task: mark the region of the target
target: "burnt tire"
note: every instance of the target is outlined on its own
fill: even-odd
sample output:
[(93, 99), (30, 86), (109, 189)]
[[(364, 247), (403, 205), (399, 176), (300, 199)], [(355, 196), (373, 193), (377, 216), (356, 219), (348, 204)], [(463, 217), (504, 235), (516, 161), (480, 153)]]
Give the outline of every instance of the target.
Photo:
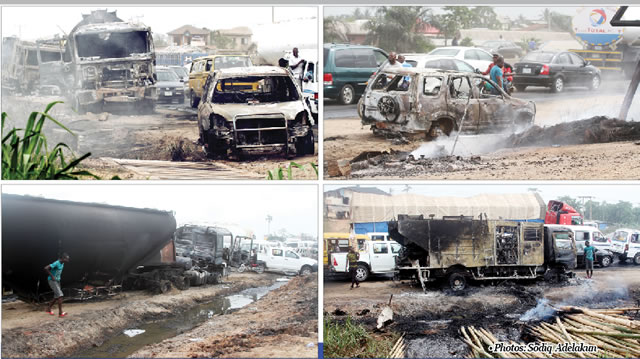
[(612, 264), (613, 260), (611, 256), (605, 256), (600, 260), (600, 264), (602, 268), (604, 268), (608, 267)]
[(197, 97), (193, 91), (190, 91), (190, 106), (193, 108), (197, 108), (200, 101), (200, 99), (198, 96)]
[(636, 265), (640, 265), (640, 253), (638, 253), (634, 256), (633, 261), (633, 263)]
[(356, 278), (359, 282), (363, 282), (367, 280), (368, 278), (370, 273), (368, 267), (362, 264), (358, 264), (356, 268)]
[(356, 97), (355, 90), (353, 86), (349, 84), (346, 84), (341, 88), (338, 99), (341, 104), (346, 105), (350, 105), (354, 103), (356, 99)]
[(175, 277), (172, 282), (175, 287), (180, 290), (188, 290), (190, 287), (190, 280), (188, 277), (182, 276), (178, 276), (180, 277)]
[(300, 138), (296, 141), (296, 156), (303, 156), (309, 154), (313, 155), (315, 152), (315, 147), (313, 134), (313, 130), (310, 128), (308, 133), (304, 137)]
[(158, 284), (158, 289), (159, 293), (163, 294), (169, 292), (171, 289), (171, 282), (167, 280), (161, 280)]
[(384, 96), (377, 102), (377, 108), (381, 115), (385, 117), (387, 121), (395, 122), (399, 116), (400, 112), (400, 108), (399, 104), (393, 97), (389, 96)]
[(562, 77), (558, 76), (559, 77), (556, 77), (551, 85), (551, 92), (555, 93), (559, 93), (563, 91), (564, 89), (564, 80)]
[(467, 286), (467, 281), (466, 277), (463, 273), (457, 272), (453, 272), (455, 273), (451, 273), (448, 277), (448, 281), (449, 287), (452, 291), (463, 291)]

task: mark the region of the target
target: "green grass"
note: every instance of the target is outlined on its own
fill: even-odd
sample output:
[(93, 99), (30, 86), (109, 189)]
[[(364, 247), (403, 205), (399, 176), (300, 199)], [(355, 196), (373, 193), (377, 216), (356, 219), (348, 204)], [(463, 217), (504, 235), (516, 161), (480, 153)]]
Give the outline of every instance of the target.
[[(293, 180), (293, 174), (292, 172), (294, 167), (300, 169), (304, 169), (304, 166), (292, 161), (286, 169), (279, 167), (275, 170), (267, 172), (267, 180)], [(310, 162), (310, 165), (315, 173), (318, 177), (318, 169), (316, 164)]]
[(79, 163), (92, 154), (88, 153), (78, 158), (65, 158), (64, 150), (72, 151), (65, 143), (58, 143), (48, 152), (47, 139), (43, 132), (44, 120), (48, 120), (75, 136), (69, 129), (48, 114), (53, 106), (62, 102), (58, 101), (48, 104), (43, 112), (31, 112), (24, 129), (14, 128), (5, 134), (5, 122), (8, 116), (4, 111), (2, 115), (2, 180), (45, 180), (78, 179), (84, 176), (100, 179), (88, 171), (75, 169)]
[(388, 356), (399, 335), (395, 334), (384, 337), (373, 337), (361, 324), (354, 323), (349, 316), (342, 322), (335, 321), (331, 316), (325, 314), (324, 321), (324, 357), (335, 358), (383, 358)]

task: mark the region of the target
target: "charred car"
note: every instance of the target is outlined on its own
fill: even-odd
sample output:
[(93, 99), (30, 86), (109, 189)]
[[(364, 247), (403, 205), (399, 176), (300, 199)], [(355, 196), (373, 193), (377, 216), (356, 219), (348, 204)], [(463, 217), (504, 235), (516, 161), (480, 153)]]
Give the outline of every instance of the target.
[(278, 67), (263, 66), (255, 67), (220, 69), (209, 75), (203, 92), (204, 96), (198, 107), (198, 123), (201, 143), (209, 156), (232, 156), (239, 159), (244, 153), (283, 153), (286, 157), (300, 156), (314, 153), (314, 141), (312, 127), (314, 123), (299, 88), (288, 70)]
[(358, 105), (358, 111), (363, 125), (370, 125), (375, 134), (397, 134), (408, 135), (425, 134), (432, 139), (443, 133), (448, 135), (455, 131), (460, 131), (467, 134), (494, 133), (525, 128), (533, 124), (536, 112), (535, 103), (514, 98), (500, 89), (498, 96), (486, 92), (486, 83), (498, 88), (500, 87), (487, 78), (475, 73), (409, 68), (395, 68), (381, 71), (370, 80), (363, 96)]
[(74, 108), (80, 112), (87, 110), (100, 111), (105, 103), (132, 104), (140, 110), (153, 111), (157, 98), (154, 73), (155, 57), (151, 29), (144, 25), (125, 22), (117, 17), (115, 11), (97, 10), (88, 15), (83, 15), (83, 20), (75, 26), (69, 34), (65, 49), (65, 55), (70, 62), (63, 70), (70, 73), (70, 94)]

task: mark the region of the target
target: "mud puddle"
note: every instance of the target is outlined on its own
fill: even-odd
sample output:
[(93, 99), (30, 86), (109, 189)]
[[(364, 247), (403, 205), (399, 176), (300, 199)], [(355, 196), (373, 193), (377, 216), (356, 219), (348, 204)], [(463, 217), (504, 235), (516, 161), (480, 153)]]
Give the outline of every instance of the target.
[[(144, 330), (144, 332), (130, 337), (123, 332), (107, 340), (101, 345), (74, 353), (71, 357), (112, 358), (123, 358), (128, 356), (147, 345), (154, 344), (192, 329), (215, 316), (230, 314), (237, 310), (257, 301), (271, 291), (285, 285), (288, 281), (278, 281), (271, 285), (246, 289), (238, 293), (218, 298), (206, 303), (200, 304), (166, 319), (143, 324), (127, 330)], [(197, 337), (192, 341), (198, 341)]]

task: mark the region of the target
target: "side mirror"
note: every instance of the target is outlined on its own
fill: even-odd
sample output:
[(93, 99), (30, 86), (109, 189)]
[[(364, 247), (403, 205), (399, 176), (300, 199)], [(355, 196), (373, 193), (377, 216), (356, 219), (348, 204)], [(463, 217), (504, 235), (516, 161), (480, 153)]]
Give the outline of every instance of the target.
[(583, 66), (585, 67), (591, 65), (590, 61), (585, 61)]
[(179, 79), (180, 82), (184, 82), (184, 79), (182, 78)]

